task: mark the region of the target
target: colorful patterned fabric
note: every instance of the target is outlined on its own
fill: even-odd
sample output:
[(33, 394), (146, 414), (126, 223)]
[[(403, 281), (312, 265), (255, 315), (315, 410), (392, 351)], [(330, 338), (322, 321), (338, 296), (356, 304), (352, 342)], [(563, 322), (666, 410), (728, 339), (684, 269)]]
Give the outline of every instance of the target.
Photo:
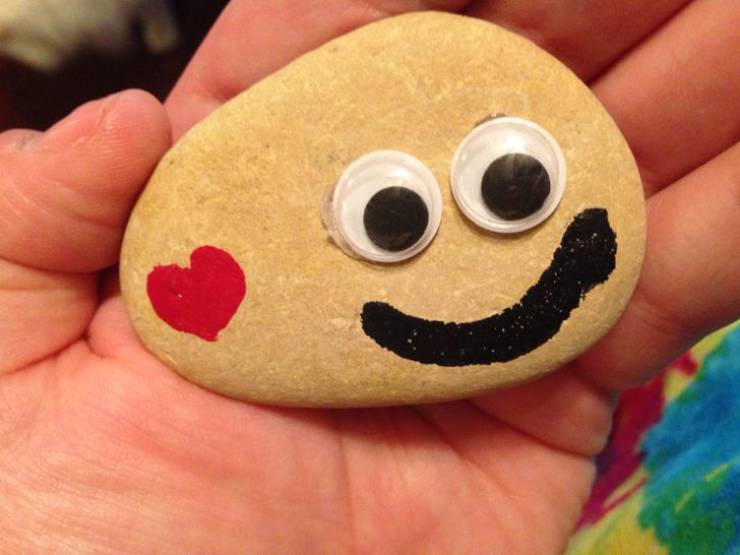
[(634, 555), (650, 554), (691, 555), (740, 555), (740, 321), (705, 338), (646, 385), (624, 393), (616, 413), (613, 431), (608, 446), (597, 460), (598, 476), (580, 522), (567, 550), (568, 555)]

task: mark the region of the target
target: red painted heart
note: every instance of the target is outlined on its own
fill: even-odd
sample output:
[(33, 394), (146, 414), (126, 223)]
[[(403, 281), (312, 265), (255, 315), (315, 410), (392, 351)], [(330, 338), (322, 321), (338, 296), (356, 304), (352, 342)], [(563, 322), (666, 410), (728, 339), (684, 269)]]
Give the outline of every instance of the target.
[(207, 341), (216, 341), (219, 332), (226, 327), (236, 312), (246, 294), (246, 278), (239, 264), (229, 253), (212, 246), (204, 246), (196, 249), (190, 255), (190, 268), (182, 268), (176, 265), (157, 266), (149, 273), (147, 281), (147, 292), (154, 311), (164, 321), (176, 330), (195, 335)]

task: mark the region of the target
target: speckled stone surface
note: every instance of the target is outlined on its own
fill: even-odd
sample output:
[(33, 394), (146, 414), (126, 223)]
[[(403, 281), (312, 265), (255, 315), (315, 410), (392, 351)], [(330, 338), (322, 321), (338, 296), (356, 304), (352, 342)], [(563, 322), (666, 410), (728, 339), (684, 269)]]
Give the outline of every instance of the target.
[[(632, 294), (643, 258), (645, 227), (643, 192), (634, 160), (615, 124), (586, 87), (566, 67), (530, 42), (486, 22), (449, 14), (416, 13), (384, 20), (339, 38), (302, 57), (230, 101), (190, 131), (162, 160), (133, 212), (125, 237), (121, 263), (122, 292), (135, 327), (146, 346), (181, 375), (207, 388), (237, 398), (284, 405), (349, 407), (413, 403), (463, 398), (541, 375), (574, 358), (601, 337), (616, 321)], [(365, 303), (381, 303), (423, 320), (465, 323), (487, 318), (517, 305), (548, 268), (572, 221), (587, 209), (604, 209), (616, 238), (615, 264), (607, 279), (590, 289), (553, 336), (528, 352), (502, 363), (450, 365), (416, 362), (382, 347), (362, 329)], [(567, 163), (568, 181), (560, 207), (542, 224), (518, 235), (499, 235), (476, 228), (457, 207), (449, 188), (450, 163), (456, 148), (477, 122), (494, 112), (528, 118), (549, 131), (559, 143)], [(427, 165), (440, 183), (444, 206), (438, 234), (426, 251), (404, 262), (391, 265), (363, 262), (347, 255), (328, 239), (321, 217), (321, 203), (346, 166), (361, 155), (381, 148), (408, 152)], [(229, 310), (227, 322), (211, 323), (210, 339), (176, 329), (156, 312), (151, 295), (156, 267), (159, 288), (187, 304), (191, 289), (183, 293), (172, 265), (188, 268), (192, 252), (205, 246), (212, 248), (199, 251), (203, 274), (197, 294), (207, 318)], [(230, 276), (221, 284), (219, 271)]]

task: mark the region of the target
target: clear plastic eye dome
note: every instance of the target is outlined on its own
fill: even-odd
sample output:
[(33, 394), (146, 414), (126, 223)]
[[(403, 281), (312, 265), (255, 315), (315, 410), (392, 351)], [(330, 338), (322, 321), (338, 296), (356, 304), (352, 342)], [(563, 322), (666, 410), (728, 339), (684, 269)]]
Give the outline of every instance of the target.
[(467, 135), (458, 148), (453, 158), (450, 177), (453, 196), (463, 213), (478, 226), (491, 231), (507, 233), (517, 233), (538, 225), (553, 213), (563, 196), (566, 182), (566, 168), (565, 159), (557, 142), (544, 128), (523, 118), (500, 116), (480, 124)]
[(424, 164), (409, 154), (391, 150), (381, 150), (364, 155), (350, 164), (341, 175), (331, 194), (330, 205), (324, 209), (324, 219), (329, 231), (341, 248), (363, 258), (374, 261), (390, 263), (405, 260), (419, 253), (432, 241), (439, 227), (442, 210), (441, 192), (436, 178)]

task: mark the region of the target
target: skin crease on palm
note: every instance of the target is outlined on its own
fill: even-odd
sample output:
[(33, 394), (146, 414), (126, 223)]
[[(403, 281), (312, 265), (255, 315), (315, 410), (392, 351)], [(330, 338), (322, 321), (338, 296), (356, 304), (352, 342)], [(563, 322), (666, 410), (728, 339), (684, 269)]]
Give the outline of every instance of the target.
[[(0, 552), (376, 552), (555, 553), (563, 550), (594, 476), (592, 457), (606, 443), (615, 391), (645, 380), (699, 336), (740, 314), (740, 221), (740, 108), (733, 93), (740, 85), (740, 61), (727, 53), (740, 50), (740, 13), (721, 0), (614, 1), (609, 7), (558, 0), (531, 2), (439, 2), (334, 0), (312, 3), (236, 0), (229, 6), (186, 71), (164, 109), (145, 93), (129, 92), (84, 106), (45, 134), (15, 130), (0, 135), (0, 494)], [(589, 353), (544, 379), (469, 401), (416, 407), (335, 411), (279, 409), (239, 403), (202, 390), (167, 369), (140, 346), (125, 315), (113, 270), (100, 270), (116, 263), (122, 230), (135, 197), (171, 141), (227, 99), (304, 52), (354, 28), (387, 15), (420, 8), (450, 9), (483, 17), (524, 34), (571, 66), (592, 88), (626, 135), (640, 166), (648, 199), (648, 245), (644, 269), (634, 298), (617, 326)]]

